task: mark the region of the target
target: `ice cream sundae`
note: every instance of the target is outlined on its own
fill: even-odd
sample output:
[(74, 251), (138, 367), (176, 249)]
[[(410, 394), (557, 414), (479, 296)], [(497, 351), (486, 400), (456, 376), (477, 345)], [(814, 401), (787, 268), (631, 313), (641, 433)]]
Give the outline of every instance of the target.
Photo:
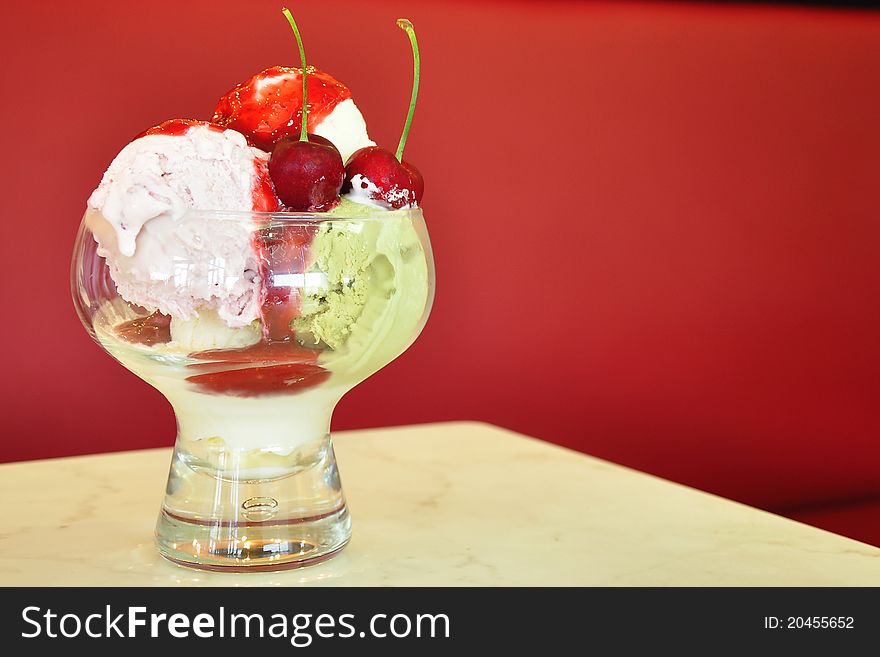
[(329, 438), (330, 415), (342, 394), (402, 353), (418, 335), (430, 310), (433, 294), (432, 258), (420, 207), (424, 186), (420, 173), (402, 157), (415, 106), (419, 75), (418, 47), (410, 21), (397, 21), (409, 36), (414, 56), (414, 83), (403, 135), (396, 153), (376, 146), (348, 87), (326, 73), (308, 66), (298, 27), (288, 11), (284, 10), (298, 44), (301, 68), (272, 66), (221, 96), (210, 120), (171, 119), (143, 132), (120, 151), (89, 198), (75, 254), (73, 292), (79, 314), (97, 341), (122, 364), (162, 392), (172, 404), (179, 424), (176, 448), (157, 537), (160, 552), (176, 562), (207, 568), (283, 568), (331, 556), (349, 540), (349, 522)]

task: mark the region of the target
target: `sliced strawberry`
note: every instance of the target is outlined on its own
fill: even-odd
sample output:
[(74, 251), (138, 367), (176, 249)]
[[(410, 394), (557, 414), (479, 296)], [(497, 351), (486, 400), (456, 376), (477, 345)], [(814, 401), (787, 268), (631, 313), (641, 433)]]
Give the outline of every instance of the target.
[[(275, 143), (284, 136), (298, 134), (301, 129), (302, 105), (302, 69), (276, 66), (265, 70), (233, 89), (220, 99), (213, 115), (213, 122), (242, 132), (253, 145), (265, 151), (271, 151)], [(309, 66), (308, 85), (309, 104), (308, 113), (308, 129), (311, 133), (339, 103), (351, 97), (350, 89), (326, 73)]]

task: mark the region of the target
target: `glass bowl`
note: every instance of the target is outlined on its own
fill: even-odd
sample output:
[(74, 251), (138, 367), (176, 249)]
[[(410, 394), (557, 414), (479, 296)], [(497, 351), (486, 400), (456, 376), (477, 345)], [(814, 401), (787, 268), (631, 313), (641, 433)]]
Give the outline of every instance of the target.
[(130, 249), (119, 245), (116, 231), (98, 212), (87, 210), (76, 240), (72, 269), (72, 293), (77, 312), (91, 337), (116, 360), (166, 396), (176, 415), (178, 432), (164, 500), (156, 530), (156, 545), (163, 556), (179, 564), (218, 570), (278, 570), (324, 560), (342, 549), (350, 538), (351, 526), (329, 433), (332, 410), (346, 392), (405, 351), (423, 329), (433, 301), (434, 275), (430, 243), (421, 210), (378, 212), (368, 209), (346, 215), (188, 211), (178, 218), (160, 216), (144, 224)]

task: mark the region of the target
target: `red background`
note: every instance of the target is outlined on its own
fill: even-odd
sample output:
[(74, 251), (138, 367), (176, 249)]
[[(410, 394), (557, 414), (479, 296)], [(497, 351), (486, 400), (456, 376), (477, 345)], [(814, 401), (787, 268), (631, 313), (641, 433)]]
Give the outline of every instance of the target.
[[(407, 354), (344, 398), (333, 421), (335, 429), (478, 418), (766, 508), (787, 511), (869, 540), (880, 541), (880, 512), (869, 501), (880, 494), (880, 347), (878, 180), (880, 157), (880, 13), (791, 7), (648, 3), (351, 1), (294, 3), (311, 61), (349, 84), (377, 142), (396, 146), (409, 92), (410, 50), (393, 19), (405, 14), (416, 23), (423, 51), (423, 88), (407, 153), (428, 181), (424, 204), (435, 250), (439, 282), (433, 315), (423, 335)], [(172, 444), (174, 417), (162, 398), (92, 345), (72, 311), (67, 282), (71, 246), (86, 198), (117, 151), (143, 128), (174, 116), (208, 117), (217, 98), (232, 85), (273, 64), (295, 64), (295, 47), (277, 1), (105, 2), (4, 3), (1, 19), (3, 159), (3, 297), (2, 461)], [(842, 513), (826, 505), (869, 500)]]

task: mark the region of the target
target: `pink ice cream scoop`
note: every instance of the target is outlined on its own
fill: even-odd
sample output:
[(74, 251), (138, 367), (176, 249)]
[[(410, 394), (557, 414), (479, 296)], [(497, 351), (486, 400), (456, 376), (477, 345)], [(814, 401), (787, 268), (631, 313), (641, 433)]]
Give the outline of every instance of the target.
[(279, 206), (267, 171), (268, 154), (249, 146), (243, 134), (202, 121), (172, 120), (150, 129), (123, 148), (110, 165), (88, 202), (86, 221), (99, 245), (98, 254), (105, 258), (120, 295), (128, 302), (185, 320), (197, 317), (200, 310), (213, 310), (230, 327), (245, 326), (259, 317), (260, 293), (259, 261), (251, 240), (252, 227), (248, 221), (226, 221), (198, 211), (276, 211)]

